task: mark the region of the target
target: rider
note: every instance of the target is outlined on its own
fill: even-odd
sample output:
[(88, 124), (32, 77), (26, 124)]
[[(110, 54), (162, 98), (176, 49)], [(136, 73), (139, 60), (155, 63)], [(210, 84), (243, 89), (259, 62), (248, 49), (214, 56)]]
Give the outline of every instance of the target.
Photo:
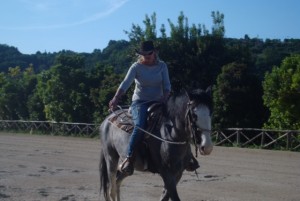
[[(133, 119), (135, 126), (131, 135), (127, 152), (127, 156), (120, 166), (119, 170), (129, 175), (133, 174), (134, 166), (134, 153), (137, 145), (141, 143), (144, 137), (144, 133), (139, 128), (145, 129), (147, 118), (147, 110), (153, 103), (158, 102), (165, 103), (170, 95), (171, 87), (167, 65), (159, 59), (158, 54), (154, 46), (153, 41), (145, 41), (140, 44), (140, 49), (136, 49), (136, 53), (139, 55), (138, 60), (131, 65), (124, 79), (119, 86), (115, 95), (109, 103), (110, 110), (116, 108), (121, 96), (125, 93), (135, 80), (135, 89), (132, 98), (131, 110)], [(197, 161), (193, 161), (193, 171), (199, 167)]]

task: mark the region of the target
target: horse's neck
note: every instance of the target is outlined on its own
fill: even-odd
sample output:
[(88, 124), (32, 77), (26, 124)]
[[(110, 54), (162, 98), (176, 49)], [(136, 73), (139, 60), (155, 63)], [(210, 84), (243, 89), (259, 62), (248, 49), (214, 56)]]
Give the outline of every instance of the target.
[(177, 97), (170, 99), (169, 100), (167, 105), (168, 109), (167, 108), (169, 117), (171, 120), (175, 129), (178, 131), (183, 132), (185, 129), (185, 117), (187, 106), (188, 98), (184, 96), (179, 96), (181, 97)]

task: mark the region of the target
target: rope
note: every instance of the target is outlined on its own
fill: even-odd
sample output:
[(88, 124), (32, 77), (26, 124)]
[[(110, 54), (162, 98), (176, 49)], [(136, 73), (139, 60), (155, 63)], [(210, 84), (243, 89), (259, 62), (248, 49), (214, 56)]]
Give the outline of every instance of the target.
[[(135, 126), (135, 127), (151, 136), (161, 141), (171, 144), (175, 144), (182, 145), (188, 143), (186, 142), (175, 142), (167, 140), (166, 140), (155, 135), (137, 126)], [(117, 128), (120, 128), (118, 127), (113, 123), (113, 122), (107, 121)]]
[(161, 141), (166, 142), (170, 144), (179, 144), (180, 145), (188, 143), (186, 141), (178, 142), (177, 142), (166, 140), (155, 135), (137, 126), (135, 126), (135, 127), (151, 136)]

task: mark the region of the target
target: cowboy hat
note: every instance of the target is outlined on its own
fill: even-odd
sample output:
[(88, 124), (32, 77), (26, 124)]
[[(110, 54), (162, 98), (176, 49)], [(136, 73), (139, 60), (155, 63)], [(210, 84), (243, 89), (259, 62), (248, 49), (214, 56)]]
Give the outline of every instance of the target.
[(151, 53), (155, 50), (154, 46), (153, 41), (145, 41), (141, 43), (140, 48), (141, 49), (136, 49), (136, 53), (140, 55), (146, 55), (153, 54)]

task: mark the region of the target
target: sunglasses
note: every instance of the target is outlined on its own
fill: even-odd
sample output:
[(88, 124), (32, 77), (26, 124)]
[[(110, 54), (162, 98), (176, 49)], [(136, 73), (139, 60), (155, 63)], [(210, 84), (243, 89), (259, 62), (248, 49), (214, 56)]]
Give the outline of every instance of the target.
[(148, 56), (153, 54), (153, 51), (151, 51), (148, 53), (143, 54), (143, 56)]

